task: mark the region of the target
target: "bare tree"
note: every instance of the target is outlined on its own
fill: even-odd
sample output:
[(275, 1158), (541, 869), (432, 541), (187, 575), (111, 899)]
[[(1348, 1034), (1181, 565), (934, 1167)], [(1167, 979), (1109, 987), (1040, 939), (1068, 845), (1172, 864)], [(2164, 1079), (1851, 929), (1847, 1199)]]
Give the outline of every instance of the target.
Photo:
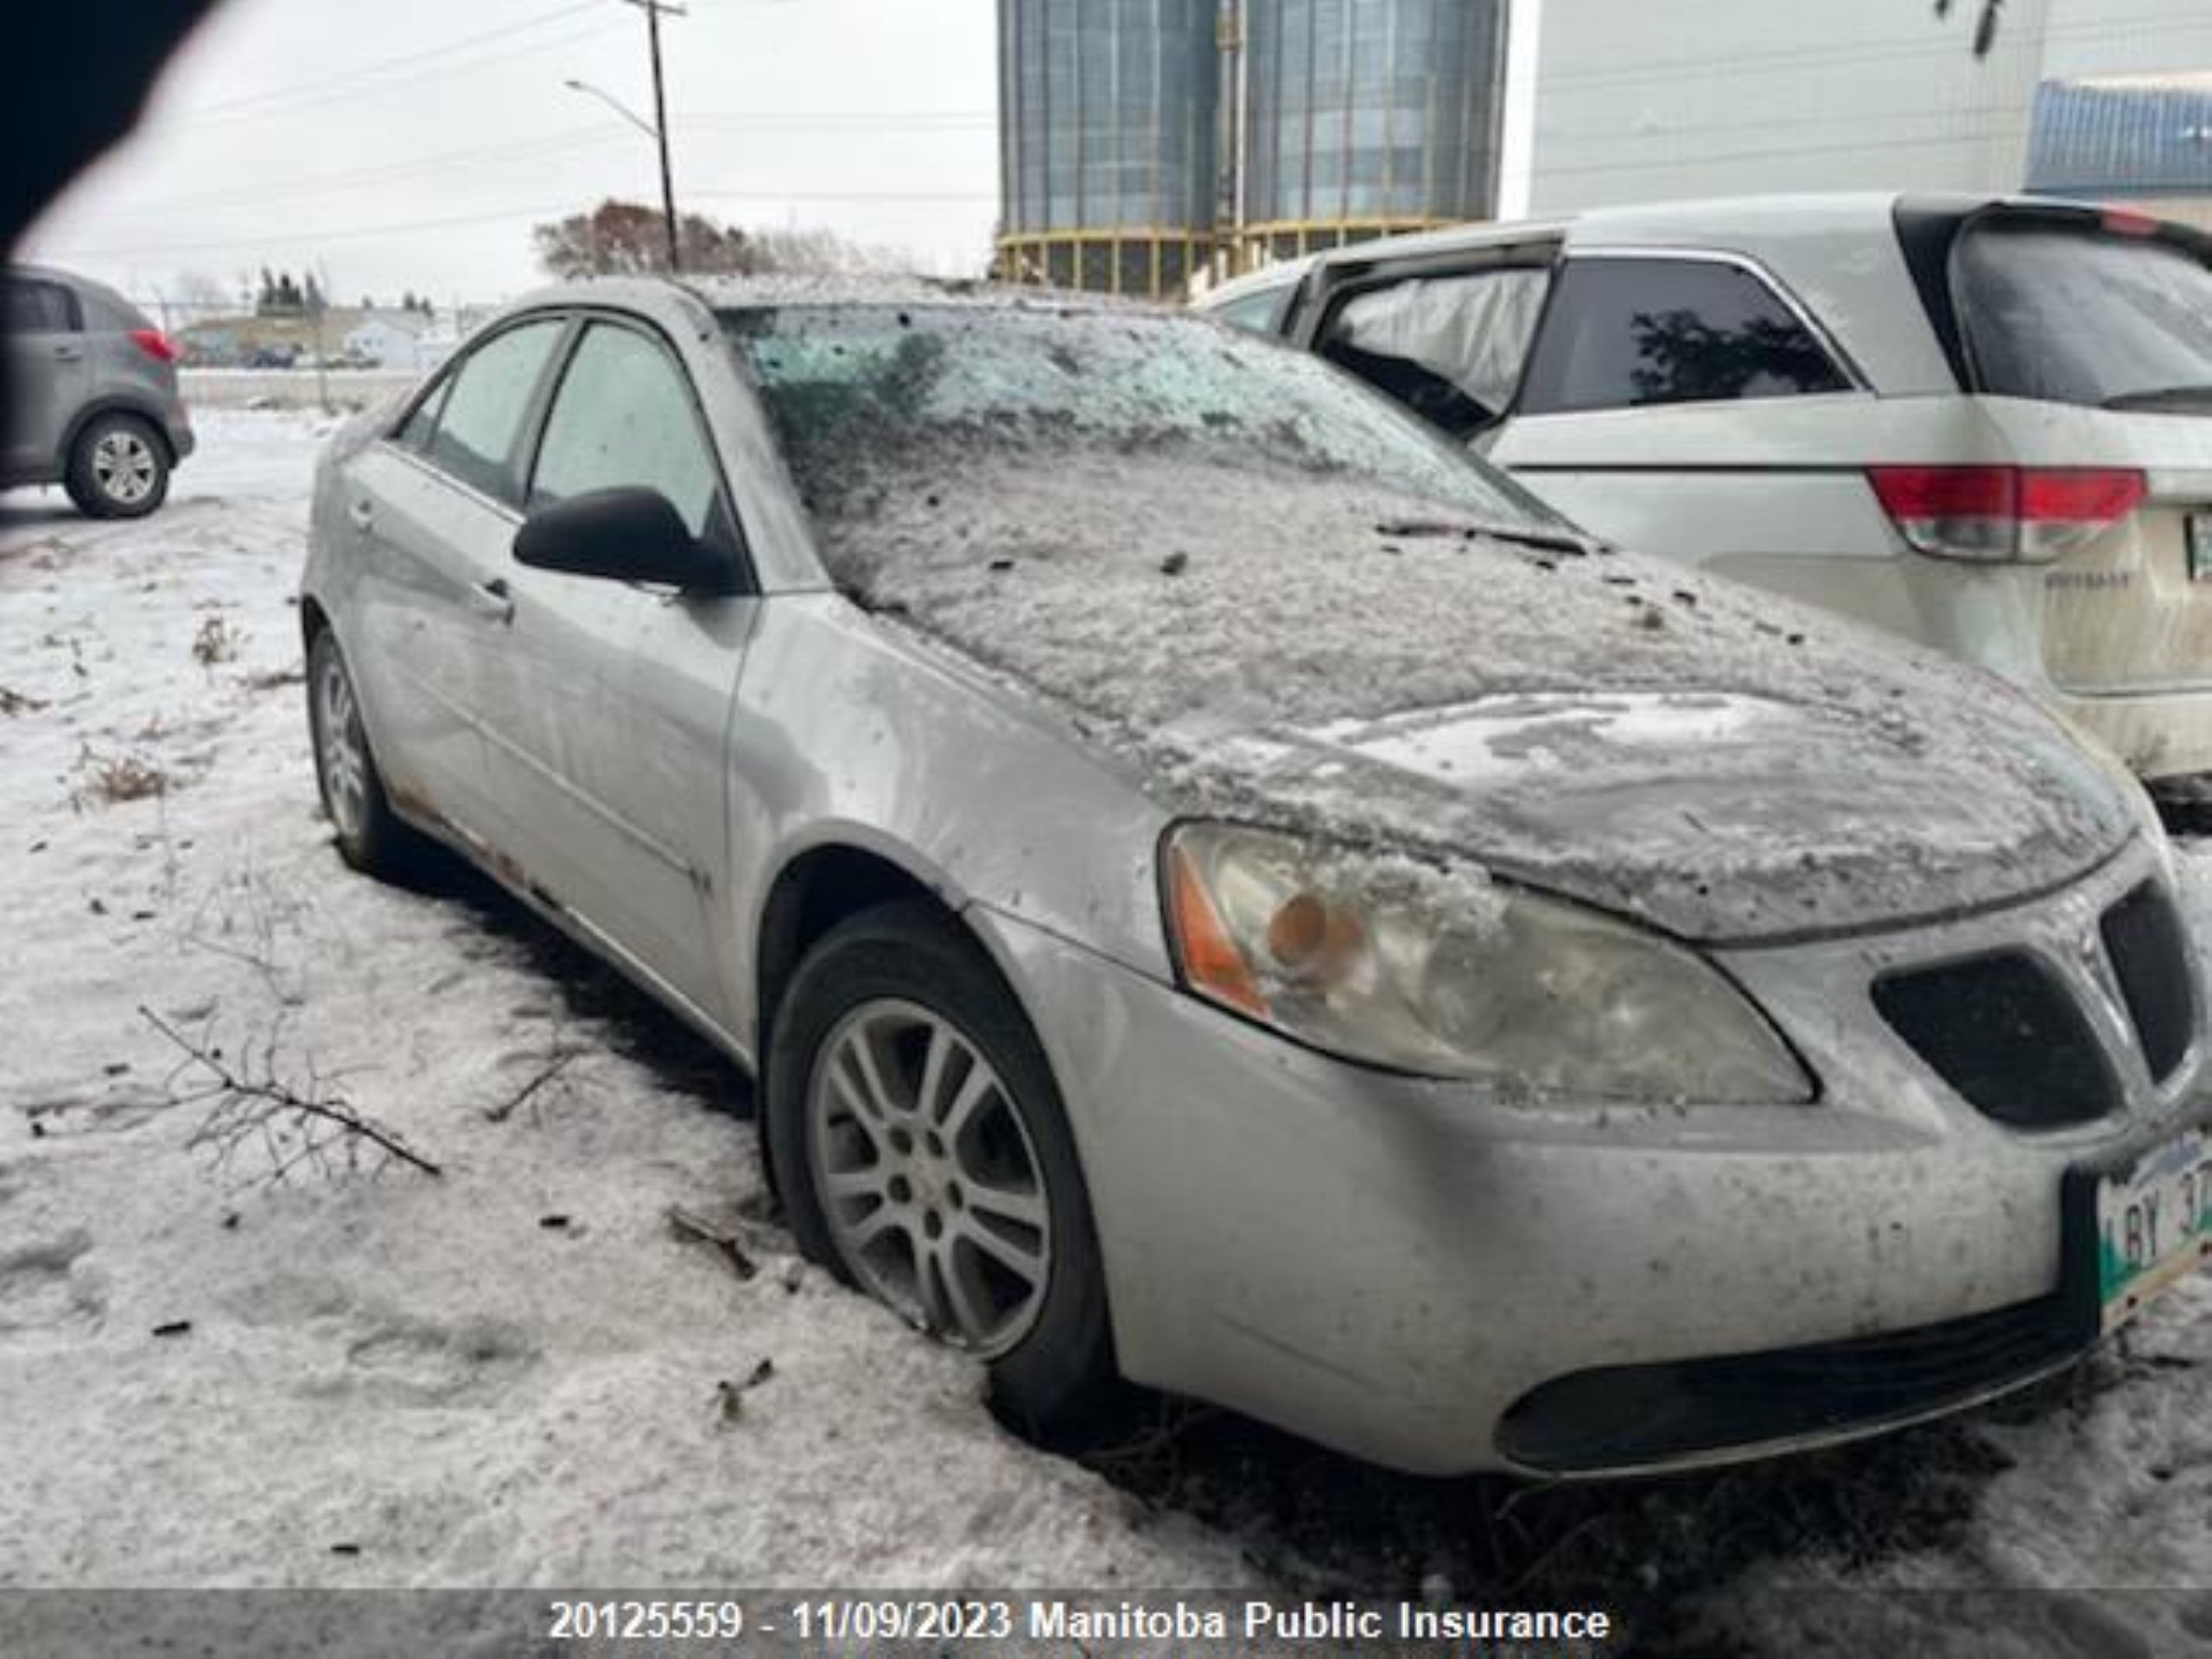
[[(664, 273), (668, 264), (664, 220), (659, 211), (639, 204), (608, 199), (590, 212), (536, 226), (531, 237), (539, 263), (548, 274), (560, 279)], [(683, 214), (679, 221), (682, 264), (687, 272), (710, 274), (749, 274), (757, 269), (749, 238), (741, 231), (697, 214)]]
[(188, 320), (197, 320), (224, 314), (237, 309), (237, 295), (219, 279), (203, 270), (185, 270), (176, 276), (171, 290), (177, 306)]
[[(906, 268), (911, 262), (902, 254), (856, 244), (825, 229), (744, 230), (694, 213), (681, 218), (681, 252), (684, 271), (711, 274), (850, 274)], [(549, 275), (565, 280), (593, 276), (659, 274), (667, 269), (665, 239), (659, 212), (639, 204), (608, 200), (589, 213), (536, 226), (531, 234), (538, 261)]]

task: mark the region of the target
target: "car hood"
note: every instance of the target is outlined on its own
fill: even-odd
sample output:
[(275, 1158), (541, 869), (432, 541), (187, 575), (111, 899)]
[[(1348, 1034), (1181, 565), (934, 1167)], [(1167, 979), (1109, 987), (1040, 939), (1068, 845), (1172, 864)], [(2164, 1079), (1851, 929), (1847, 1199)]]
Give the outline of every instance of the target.
[(972, 462), (828, 525), (826, 556), (854, 598), (982, 664), (1014, 693), (1052, 701), (1090, 744), (1120, 757), (1169, 812), (1265, 823), (1351, 846), (1471, 864), (1712, 943), (1878, 926), (2020, 897), (2059, 885), (2119, 850), (2138, 823), (2123, 785), (2024, 696), (1986, 677), (1827, 614), (1635, 554), (1504, 540), (1448, 512), (1343, 479), (1135, 455), (1104, 461), (1074, 454), (1050, 468)]
[[(2044, 823), (1985, 767), (1943, 772), (1885, 731), (1835, 709), (1715, 689), (1659, 691), (1512, 693), (1414, 715), (1243, 735), (1224, 741), (1213, 759), (1242, 772), (1255, 795), (1291, 801), (1350, 795), (1440, 824), (1491, 868), (1705, 941), (1730, 941), (1895, 921), (1996, 901), (2063, 881), (2117, 848), (2126, 832), (2078, 835)], [(2094, 789), (2089, 769), (2055, 743), (2047, 760), (2064, 788)]]

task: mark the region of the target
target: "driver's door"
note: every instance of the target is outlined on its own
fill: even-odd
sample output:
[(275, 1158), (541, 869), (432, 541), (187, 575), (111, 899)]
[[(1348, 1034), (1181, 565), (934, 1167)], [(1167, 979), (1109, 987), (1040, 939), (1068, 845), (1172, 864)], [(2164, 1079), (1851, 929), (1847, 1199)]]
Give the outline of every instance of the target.
[(1459, 442), (1486, 444), (1508, 416), (1553, 278), (1557, 245), (1535, 244), (1339, 267), (1321, 287), (1309, 315), (1294, 332), (1317, 353), (1370, 384)]
[[(486, 725), (509, 837), (530, 888), (711, 1020), (723, 1001), (710, 908), (719, 902), (724, 854), (724, 738), (741, 663), (756, 616), (756, 597), (707, 595), (524, 566), (510, 559), (504, 575), (513, 603)], [(693, 535), (741, 568), (741, 537), (686, 365), (664, 338), (642, 321), (609, 313), (588, 320), (563, 365), (529, 470), (525, 512), (592, 491), (626, 486), (654, 488), (671, 502)]]

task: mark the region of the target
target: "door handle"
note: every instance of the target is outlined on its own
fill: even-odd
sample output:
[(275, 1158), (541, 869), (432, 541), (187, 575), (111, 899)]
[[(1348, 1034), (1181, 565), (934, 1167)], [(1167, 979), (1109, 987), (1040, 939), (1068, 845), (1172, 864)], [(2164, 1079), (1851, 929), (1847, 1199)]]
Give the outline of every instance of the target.
[(375, 515), (373, 503), (365, 499), (354, 500), (347, 509), (347, 518), (356, 530), (365, 532), (372, 530)]
[(467, 601), (472, 612), (488, 620), (504, 624), (511, 621), (515, 609), (515, 601), (505, 578), (494, 578), (488, 581), (471, 585), (466, 594)]
[(84, 347), (79, 344), (71, 342), (57, 343), (53, 349), (53, 355), (57, 360), (73, 361), (81, 359), (84, 355)]

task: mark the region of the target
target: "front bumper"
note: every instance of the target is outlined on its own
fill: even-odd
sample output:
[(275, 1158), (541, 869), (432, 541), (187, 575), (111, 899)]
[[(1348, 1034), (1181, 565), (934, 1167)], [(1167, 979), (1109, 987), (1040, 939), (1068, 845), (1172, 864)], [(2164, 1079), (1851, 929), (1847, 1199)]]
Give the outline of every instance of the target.
[[(1376, 1462), (1437, 1475), (1489, 1468), (1578, 1476), (1684, 1466), (1843, 1439), (1963, 1405), (2061, 1366), (2094, 1339), (2072, 1291), (2062, 1193), (2069, 1170), (2177, 1129), (2190, 1115), (2186, 1078), (2124, 1116), (2035, 1135), (2004, 1129), (1955, 1098), (1839, 987), (1855, 975), (1863, 1002), (1867, 948), (1846, 942), (1726, 957), (1828, 1084), (1821, 1104), (1797, 1108), (1509, 1104), (1471, 1087), (1388, 1076), (1312, 1053), (1063, 941), (995, 916), (990, 920), (1060, 1078), (1092, 1194), (1122, 1367), (1135, 1380), (1211, 1399)], [(1874, 1376), (1911, 1363), (1927, 1386), (1847, 1389), (1777, 1416), (1777, 1364)], [(2139, 849), (2062, 903), (2024, 907), (2056, 930), (2140, 877)], [(1623, 1408), (1673, 1410), (1670, 1432), (1606, 1443), (1586, 1426)], [(1999, 915), (1913, 934), (1924, 951), (1962, 950), (2019, 921)], [(1714, 1381), (1740, 1393), (1746, 1377), (1768, 1396), (1767, 1411), (1709, 1409)], [(1700, 1389), (1694, 1421), (1677, 1409), (1685, 1380)], [(1733, 1370), (1685, 1376), (1686, 1367), (1723, 1358)]]

